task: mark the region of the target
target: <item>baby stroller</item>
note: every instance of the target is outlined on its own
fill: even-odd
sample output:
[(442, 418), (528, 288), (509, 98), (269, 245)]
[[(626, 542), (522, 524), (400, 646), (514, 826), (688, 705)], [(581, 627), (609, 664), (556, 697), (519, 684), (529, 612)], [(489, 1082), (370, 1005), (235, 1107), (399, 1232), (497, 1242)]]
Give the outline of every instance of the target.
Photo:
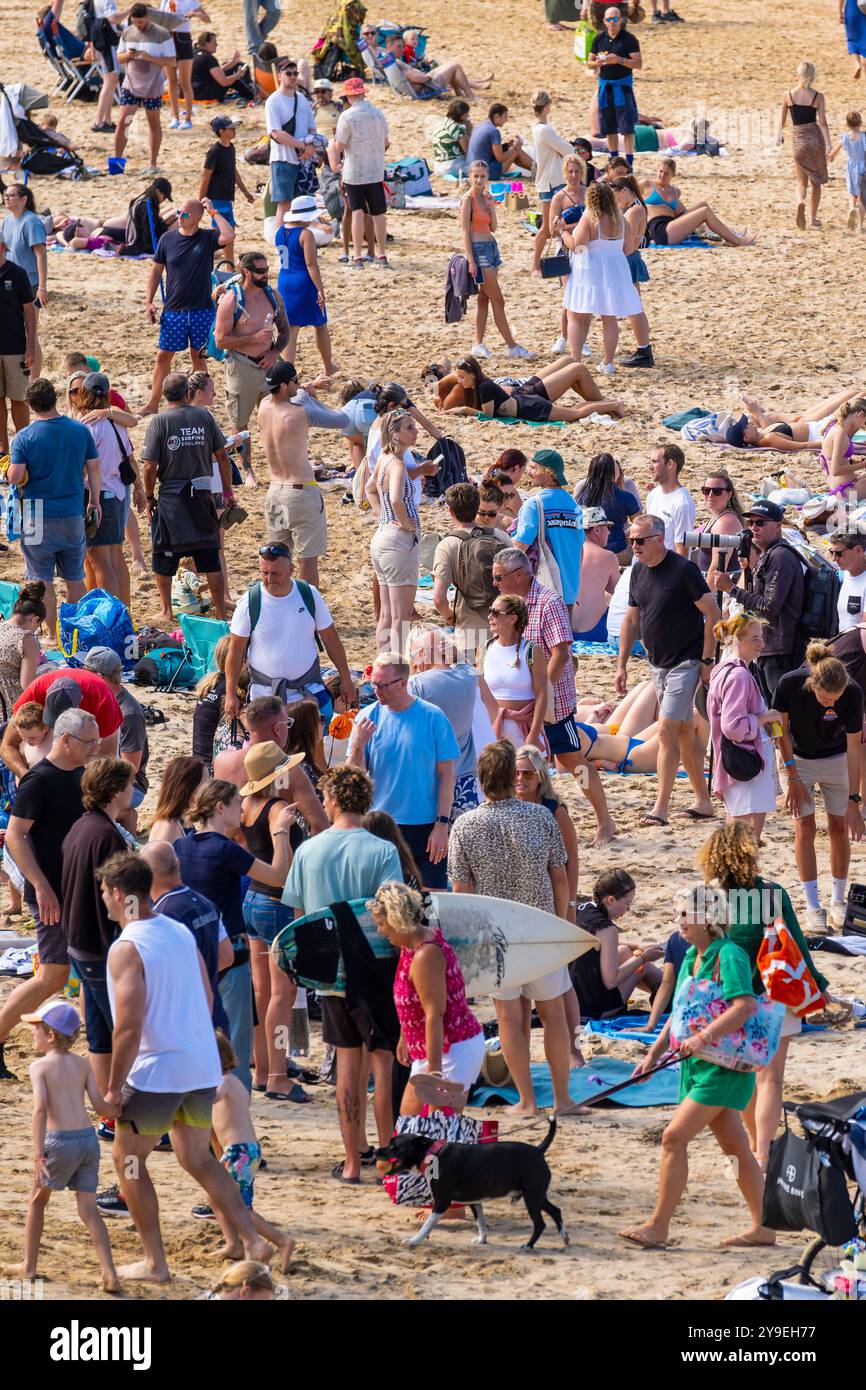
[(68, 174), (73, 178), (80, 177), (84, 169), (83, 159), (74, 152), (56, 144), (49, 133), (41, 129), (29, 116), (29, 112), (41, 106), (47, 105), (47, 98), (33, 88), (20, 83), (6, 88), (0, 82), (0, 102), (3, 108), (4, 126), (11, 117), (19, 145), (29, 146), (29, 152), (21, 158), (20, 165), (26, 180), (29, 175)]
[(365, 76), (365, 65), (357, 44), (367, 7), (359, 0), (343, 0), (338, 9), (327, 21), (319, 38), (310, 52), (314, 59), (314, 77), (338, 82), (353, 76)]

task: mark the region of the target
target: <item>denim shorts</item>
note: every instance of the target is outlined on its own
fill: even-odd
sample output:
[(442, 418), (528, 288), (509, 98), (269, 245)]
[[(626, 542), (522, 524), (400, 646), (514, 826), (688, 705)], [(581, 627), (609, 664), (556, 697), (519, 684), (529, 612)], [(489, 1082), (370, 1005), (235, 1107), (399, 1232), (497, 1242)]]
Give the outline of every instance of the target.
[(111, 1054), (113, 1023), (107, 985), (107, 963), (106, 959), (90, 961), (73, 958), (72, 963), (80, 979), (85, 1005), (85, 1022), (88, 1051), (92, 1054)]
[(102, 519), (96, 534), (85, 543), (88, 550), (98, 547), (122, 545), (124, 540), (126, 504), (125, 498), (119, 499), (112, 494), (103, 492), (100, 499), (102, 510)]
[(495, 270), (501, 266), (501, 257), (497, 243), (494, 238), (471, 242), (473, 256), (479, 271), (490, 268)]
[(259, 939), (270, 946), (278, 934), (293, 918), (293, 909), (278, 900), (251, 889), (247, 893), (243, 903), (244, 921), (249, 937)]
[(282, 160), (270, 162), (271, 197), (274, 202), (289, 202), (294, 198), (300, 165)]
[(540, 202), (551, 202), (554, 196), (565, 187), (564, 183), (552, 187), (548, 192), (539, 192), (538, 197)]
[(38, 543), (30, 543), (25, 539), (28, 533), (26, 527), (22, 532), (21, 547), (25, 562), (25, 578), (51, 583), (56, 574), (65, 581), (81, 581), (84, 577), (85, 540), (83, 514), (69, 517), (43, 519), (43, 533)]
[(189, 346), (193, 351), (202, 351), (206, 346), (215, 317), (215, 310), (210, 308), (183, 311), (162, 311), (160, 318), (158, 347), (161, 351), (182, 352)]

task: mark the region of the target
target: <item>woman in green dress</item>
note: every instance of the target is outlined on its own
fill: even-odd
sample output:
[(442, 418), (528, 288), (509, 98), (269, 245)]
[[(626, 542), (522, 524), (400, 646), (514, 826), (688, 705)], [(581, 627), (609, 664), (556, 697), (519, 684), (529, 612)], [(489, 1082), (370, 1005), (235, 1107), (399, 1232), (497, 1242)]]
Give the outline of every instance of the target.
[[(746, 1233), (725, 1239), (723, 1246), (775, 1244), (775, 1233), (761, 1226), (763, 1176), (750, 1147), (741, 1116), (755, 1090), (755, 1073), (733, 1071), (694, 1056), (695, 1051), (741, 1028), (755, 1011), (750, 962), (744, 951), (726, 938), (726, 910), (724, 894), (701, 885), (685, 890), (686, 912), (680, 928), (689, 945), (677, 982), (675, 998), (689, 978), (717, 979), (729, 1007), (705, 1029), (680, 1043), (680, 1082), (679, 1105), (662, 1136), (662, 1155), (657, 1203), (650, 1220), (620, 1232), (621, 1237), (645, 1249), (665, 1249), (670, 1223), (688, 1180), (688, 1146), (706, 1128), (710, 1129), (724, 1155), (733, 1161), (737, 1184), (749, 1208), (753, 1224)], [(668, 1048), (670, 1022), (636, 1069), (636, 1075), (660, 1063)]]
[[(734, 942), (747, 954), (752, 970), (752, 984), (756, 996), (766, 992), (756, 961), (765, 927), (781, 916), (827, 1004), (831, 1002), (827, 981), (814, 961), (800, 927), (788, 893), (781, 885), (758, 875), (758, 845), (751, 826), (745, 822), (728, 822), (710, 836), (698, 852), (697, 863), (707, 884), (717, 884), (726, 891), (728, 906), (728, 939)], [(766, 1171), (770, 1144), (776, 1134), (781, 1116), (785, 1065), (790, 1041), (802, 1031), (802, 1020), (788, 1008), (784, 1019), (779, 1047), (768, 1065), (758, 1070), (756, 1089), (744, 1115), (752, 1147), (762, 1171)]]

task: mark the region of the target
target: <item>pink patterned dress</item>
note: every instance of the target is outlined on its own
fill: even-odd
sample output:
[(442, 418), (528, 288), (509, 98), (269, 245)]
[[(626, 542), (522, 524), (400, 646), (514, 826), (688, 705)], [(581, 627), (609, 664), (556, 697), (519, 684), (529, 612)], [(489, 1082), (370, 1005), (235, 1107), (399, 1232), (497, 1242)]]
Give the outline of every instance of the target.
[[(481, 1026), (470, 1010), (466, 1001), (464, 980), (454, 952), (437, 926), (433, 943), (443, 951), (446, 967), (446, 1007), (443, 1020), (443, 1053), (447, 1054), (453, 1044), (463, 1042), (481, 1033)], [(394, 999), (403, 1034), (412, 1061), (426, 1059), (426, 1025), (424, 1009), (417, 991), (410, 978), (410, 972), (417, 947), (411, 950), (404, 947), (401, 952), (394, 983)]]

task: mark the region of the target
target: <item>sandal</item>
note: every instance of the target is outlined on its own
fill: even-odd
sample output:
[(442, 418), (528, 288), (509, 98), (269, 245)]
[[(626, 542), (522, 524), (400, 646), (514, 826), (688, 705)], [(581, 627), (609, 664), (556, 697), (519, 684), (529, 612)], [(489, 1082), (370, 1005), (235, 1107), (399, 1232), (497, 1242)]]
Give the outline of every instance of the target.
[(142, 715), (146, 726), (150, 727), (166, 723), (165, 713), (158, 707), (151, 704), (141, 704)]
[(668, 820), (650, 813), (645, 813), (640, 816), (639, 825), (646, 827), (665, 827), (669, 824)]
[(438, 1073), (420, 1072), (410, 1077), (410, 1083), (414, 1088), (419, 1100), (426, 1105), (436, 1108), (447, 1107), (452, 1108), (457, 1104), (463, 1104), (468, 1093), (467, 1089), (458, 1082), (447, 1080)]
[(312, 1100), (299, 1085), (295, 1084), (288, 1092), (269, 1090), (264, 1091), (265, 1098), (272, 1100), (283, 1101), (287, 1101), (295, 1103), (308, 1103)]
[(330, 1175), (332, 1178), (347, 1185), (360, 1185), (360, 1177), (347, 1178), (343, 1174), (344, 1164), (344, 1160), (341, 1160), (332, 1167)]
[(313, 1070), (300, 1067), (292, 1061), (288, 1061), (286, 1072), (287, 1076), (294, 1081), (298, 1082), (302, 1082), (307, 1085), (317, 1085), (320, 1081), (319, 1073)]
[(363, 1151), (360, 1151), (359, 1155), (360, 1161), (363, 1167), (371, 1167), (376, 1165), (376, 1152), (375, 1148), (371, 1147)]

